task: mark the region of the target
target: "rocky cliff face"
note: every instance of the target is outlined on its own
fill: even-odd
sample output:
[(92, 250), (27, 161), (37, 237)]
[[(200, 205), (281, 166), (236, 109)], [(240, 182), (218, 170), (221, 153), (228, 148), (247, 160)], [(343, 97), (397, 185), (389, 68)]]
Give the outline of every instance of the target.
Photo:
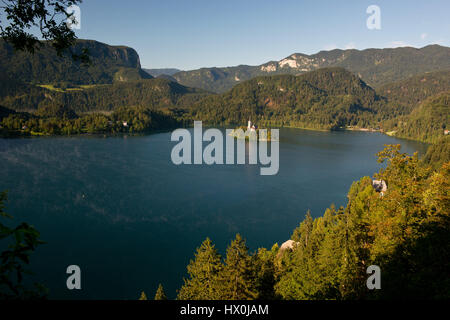
[(76, 51), (81, 51), (81, 49), (86, 48), (88, 49), (93, 59), (110, 63), (120, 66), (134, 68), (141, 68), (139, 57), (138, 53), (132, 48), (124, 46), (111, 46), (100, 42), (87, 40), (79, 40), (75, 46)]

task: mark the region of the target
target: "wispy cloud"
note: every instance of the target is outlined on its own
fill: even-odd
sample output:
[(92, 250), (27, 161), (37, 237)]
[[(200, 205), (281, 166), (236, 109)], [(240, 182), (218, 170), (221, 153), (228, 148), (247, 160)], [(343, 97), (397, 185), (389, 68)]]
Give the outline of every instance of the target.
[(427, 38), (428, 34), (426, 33), (422, 33), (420, 36), (422, 40), (426, 40), (424, 39)]
[(337, 45), (335, 44), (328, 44), (324, 46), (323, 50), (329, 51), (330, 50), (337, 49)]
[(414, 46), (404, 41), (398, 40), (395, 41), (390, 41), (392, 42), (388, 43), (387, 47), (393, 48), (398, 47), (405, 47), (410, 46), (408, 47), (412, 47)]
[(356, 49), (356, 46), (354, 42), (349, 42), (351, 43), (346, 44), (344, 48), (345, 49)]
[(352, 49), (356, 49), (356, 45), (354, 42), (350, 42), (343, 46), (339, 46), (334, 43), (326, 44), (328, 45), (323, 46), (322, 50), (328, 51), (336, 49), (345, 49), (343, 50)]

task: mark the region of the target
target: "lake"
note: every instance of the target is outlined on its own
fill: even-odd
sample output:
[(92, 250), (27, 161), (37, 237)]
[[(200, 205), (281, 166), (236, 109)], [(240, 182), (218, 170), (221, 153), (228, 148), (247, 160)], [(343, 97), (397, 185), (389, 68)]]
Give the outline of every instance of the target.
[[(41, 233), (41, 238), (46, 242), (33, 254), (31, 267), (37, 280), (49, 288), (50, 298), (63, 299), (137, 299), (143, 290), (152, 299), (159, 282), (163, 284), (169, 297), (173, 299), (196, 249), (206, 237), (210, 237), (222, 254), (237, 232), (245, 238), (251, 250), (287, 241), (309, 208), (313, 217), (319, 216), (333, 203), (338, 206), (346, 204), (346, 195), (353, 181), (363, 176), (370, 176), (380, 168), (375, 155), (384, 145), (401, 143), (403, 152), (424, 154), (427, 145), (370, 132), (324, 132), (295, 129), (280, 129), (280, 163), (278, 175), (260, 176), (260, 165), (174, 165), (169, 155), (175, 143), (170, 141), (170, 132), (143, 136), (124, 136), (106, 137), (96, 136), (52, 137), (21, 139), (0, 139), (0, 190), (10, 190), (6, 211), (14, 216), (15, 223), (25, 221), (34, 225)], [(82, 273), (82, 290), (69, 291), (66, 287), (66, 267), (73, 264), (79, 265)]]

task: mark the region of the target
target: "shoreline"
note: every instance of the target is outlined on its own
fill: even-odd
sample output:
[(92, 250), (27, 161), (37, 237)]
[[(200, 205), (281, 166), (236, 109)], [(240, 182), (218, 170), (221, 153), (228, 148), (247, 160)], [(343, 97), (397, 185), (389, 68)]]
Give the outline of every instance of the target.
[[(169, 132), (176, 129), (176, 127), (172, 128), (137, 132), (114, 132), (116, 133), (108, 132), (89, 133), (65, 134), (48, 134), (37, 132), (25, 134), (21, 131), (0, 131), (0, 139), (35, 138), (67, 137), (81, 137), (85, 136), (96, 137), (104, 137), (102, 138), (122, 136), (124, 135), (131, 136), (139, 136), (155, 134)], [(311, 131), (322, 132), (345, 131), (370, 132), (371, 133), (378, 132), (391, 137), (404, 140), (420, 142), (421, 143), (432, 144), (432, 143), (408, 137), (400, 136), (395, 135), (395, 131), (384, 131), (381, 129), (359, 128), (351, 127), (332, 129), (326, 129), (312, 128), (297, 126), (290, 126), (280, 126), (279, 128), (297, 129)], [(187, 128), (185, 129), (194, 128), (191, 126), (182, 126), (178, 128)], [(259, 139), (256, 141), (271, 141), (271, 139)], [(213, 128), (213, 126), (205, 125), (205, 128)], [(272, 129), (271, 125), (265, 129)], [(223, 124), (217, 127), (223, 128)], [(233, 136), (237, 139), (240, 137)]]

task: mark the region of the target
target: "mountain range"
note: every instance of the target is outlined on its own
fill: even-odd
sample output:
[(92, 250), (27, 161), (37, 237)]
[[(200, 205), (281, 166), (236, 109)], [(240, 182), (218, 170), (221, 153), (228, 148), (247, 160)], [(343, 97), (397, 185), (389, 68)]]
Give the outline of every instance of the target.
[(282, 74), (289, 74), (296, 75), (326, 67), (342, 67), (356, 74), (372, 87), (377, 88), (388, 83), (405, 79), (409, 77), (427, 72), (450, 69), (450, 48), (437, 45), (430, 45), (419, 49), (408, 47), (358, 50), (354, 49), (343, 50), (337, 49), (329, 51), (321, 51), (312, 55), (296, 53), (278, 61), (272, 61), (256, 66), (240, 65), (235, 67), (213, 68), (204, 68), (188, 71), (181, 71), (172, 75), (180, 84), (204, 89), (209, 91), (221, 93), (227, 91), (240, 82), (259, 76)]

